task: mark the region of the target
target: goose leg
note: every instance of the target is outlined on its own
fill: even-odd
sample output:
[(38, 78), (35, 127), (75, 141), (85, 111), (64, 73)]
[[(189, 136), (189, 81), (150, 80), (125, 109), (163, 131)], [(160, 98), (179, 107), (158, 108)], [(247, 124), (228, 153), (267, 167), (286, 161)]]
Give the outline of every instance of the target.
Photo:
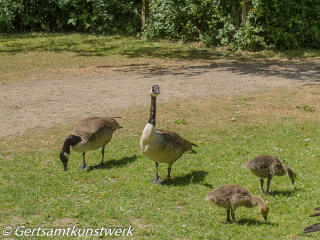
[(105, 146), (103, 146), (101, 151), (102, 155), (102, 160), (100, 164), (98, 165), (102, 167), (104, 166), (104, 161), (103, 163), (104, 158)]
[(79, 168), (83, 169), (86, 169), (87, 167), (86, 163), (85, 162), (85, 152), (82, 153), (83, 159), (83, 165)]
[(234, 210), (231, 209), (231, 214), (233, 221), (237, 221), (235, 219), (235, 214)]
[(269, 193), (269, 188), (271, 181), (272, 180), (268, 178), (267, 183), (267, 192), (265, 193)]
[(264, 181), (261, 177), (260, 181), (261, 187), (261, 191), (264, 192), (265, 192), (263, 188)]
[(230, 209), (227, 209), (227, 222), (228, 222), (232, 221), (230, 219)]
[(166, 179), (165, 180), (165, 181), (169, 181), (171, 178), (170, 174), (171, 172), (171, 167), (172, 166), (168, 167), (168, 174)]
[(162, 181), (158, 175), (158, 164), (156, 161), (155, 165), (156, 169), (155, 178), (151, 181), (154, 183), (162, 184)]

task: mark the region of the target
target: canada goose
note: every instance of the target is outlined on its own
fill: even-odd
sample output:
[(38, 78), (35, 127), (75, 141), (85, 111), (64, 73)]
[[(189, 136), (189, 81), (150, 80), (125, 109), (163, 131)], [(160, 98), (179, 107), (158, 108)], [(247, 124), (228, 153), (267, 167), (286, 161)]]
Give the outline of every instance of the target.
[(244, 206), (248, 208), (251, 208), (258, 204), (259, 206), (259, 211), (266, 221), (269, 210), (269, 207), (263, 201), (259, 196), (254, 196), (244, 187), (232, 184), (227, 184), (216, 189), (207, 195), (206, 200), (211, 201), (218, 206), (222, 207), (227, 209), (227, 221), (230, 222), (230, 209), (231, 211), (231, 215), (234, 222), (235, 220), (235, 212), (238, 207)]
[(110, 118), (106, 117), (105, 118), (97, 117), (90, 117), (80, 121), (73, 130), (73, 135), (68, 136), (65, 141), (60, 154), (60, 159), (63, 164), (65, 172), (67, 170), (67, 166), (70, 155), (70, 145), (72, 150), (76, 152), (82, 153), (83, 157), (83, 164), (80, 168), (85, 169), (87, 166), (85, 162), (85, 152), (91, 150), (95, 150), (101, 147), (102, 149), (102, 160), (100, 164), (103, 167), (104, 151), (105, 147), (110, 141), (112, 137), (113, 133), (116, 129), (122, 128), (114, 118)]
[(166, 181), (170, 179), (171, 167), (174, 162), (181, 157), (183, 153), (190, 150), (191, 152), (196, 153), (192, 149), (192, 145), (197, 146), (196, 144), (192, 143), (178, 135), (177, 133), (171, 131), (165, 130), (155, 129), (156, 109), (156, 98), (159, 93), (160, 95), (159, 85), (153, 85), (151, 89), (151, 101), (150, 116), (149, 120), (144, 129), (140, 141), (140, 146), (143, 153), (146, 157), (155, 162), (156, 172), (155, 177), (151, 182), (157, 183), (164, 184), (158, 175), (158, 163), (168, 163), (168, 172)]
[(251, 161), (244, 163), (243, 166), (244, 168), (248, 168), (253, 174), (261, 178), (260, 180), (262, 193), (263, 192), (265, 192), (263, 188), (263, 184), (264, 182), (263, 178), (267, 178), (267, 189), (266, 193), (269, 193), (269, 188), (271, 180), (274, 176), (282, 176), (286, 174), (284, 173), (288, 173), (288, 175), (293, 184), (294, 184), (294, 180), (296, 176), (296, 172), (289, 166), (283, 166), (278, 158), (274, 156), (264, 155), (263, 156), (259, 156), (255, 158)]
[[(304, 233), (306, 233), (320, 231), (320, 223), (316, 224), (315, 224), (304, 229)], [(320, 207), (316, 207), (318, 208), (315, 208), (315, 210), (319, 210), (319, 212), (316, 213), (309, 216), (310, 217), (320, 216), (320, 211)]]

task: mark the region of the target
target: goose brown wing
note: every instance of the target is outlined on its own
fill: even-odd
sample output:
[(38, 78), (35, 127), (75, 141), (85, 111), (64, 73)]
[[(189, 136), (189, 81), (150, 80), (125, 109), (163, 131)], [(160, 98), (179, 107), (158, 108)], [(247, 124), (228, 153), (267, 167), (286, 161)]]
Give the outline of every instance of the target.
[(177, 148), (182, 148), (183, 152), (185, 152), (191, 150), (193, 144), (195, 146), (198, 146), (183, 138), (178, 134), (174, 132), (167, 130), (160, 129), (156, 129), (157, 134), (161, 134), (164, 140), (164, 142), (172, 145)]
[(95, 117), (92, 117), (84, 119), (77, 124), (73, 131), (73, 134), (81, 137), (88, 140), (88, 139), (98, 137), (95, 135), (101, 135), (99, 134), (103, 129), (107, 129), (110, 128), (111, 130), (112, 124), (111, 119), (105, 118)]

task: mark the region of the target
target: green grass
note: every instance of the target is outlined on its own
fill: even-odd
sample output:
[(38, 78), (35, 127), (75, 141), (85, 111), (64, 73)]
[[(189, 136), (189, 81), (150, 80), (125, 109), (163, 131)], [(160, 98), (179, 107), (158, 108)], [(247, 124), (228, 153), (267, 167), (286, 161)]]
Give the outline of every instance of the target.
[[(29, 228), (65, 228), (75, 226), (79, 228), (104, 228), (133, 227), (133, 239), (314, 239), (320, 238), (320, 233), (302, 234), (304, 228), (320, 221), (320, 219), (308, 217), (320, 203), (319, 175), (320, 161), (319, 95), (313, 93), (320, 91), (318, 86), (283, 90), (277, 90), (243, 94), (238, 96), (197, 99), (158, 105), (157, 127), (173, 130), (198, 145), (197, 154), (185, 154), (172, 167), (173, 180), (165, 187), (149, 182), (154, 176), (154, 163), (142, 155), (139, 148), (139, 138), (149, 115), (149, 107), (133, 108), (119, 113), (124, 117), (118, 121), (125, 127), (116, 131), (112, 140), (106, 148), (106, 169), (97, 169), (92, 167), (99, 163), (101, 155), (99, 150), (86, 153), (87, 163), (92, 169), (85, 171), (78, 169), (82, 161), (81, 154), (72, 153), (67, 172), (63, 172), (63, 167), (58, 157), (65, 137), (71, 133), (73, 125), (53, 127), (44, 132), (30, 131), (25, 137), (7, 138), (0, 140), (0, 214), (0, 236), (3, 228), (9, 225), (15, 227), (23, 225)], [(224, 184), (232, 183), (244, 186), (254, 194), (260, 195), (260, 187), (259, 179), (241, 167), (242, 163), (262, 154), (276, 155), (283, 163), (291, 166), (298, 174), (294, 187), (287, 176), (274, 178), (271, 183), (271, 195), (261, 195), (268, 203), (270, 210), (267, 223), (263, 219), (256, 206), (252, 209), (240, 208), (235, 212), (238, 222), (229, 224), (225, 223), (226, 211), (211, 204), (204, 199), (211, 190)], [(316, 112), (304, 112), (295, 107), (305, 105), (314, 106)], [(160, 176), (164, 178), (166, 174), (166, 164), (159, 164)], [(177, 124), (181, 119), (185, 120), (183, 124)], [(239, 106), (239, 100), (246, 103)]]
[(264, 51), (255, 53), (243, 51), (239, 51), (235, 52), (227, 48), (205, 48), (204, 45), (192, 43), (187, 44), (161, 41), (155, 42), (133, 37), (92, 35), (78, 34), (32, 33), (34, 34), (0, 34), (0, 83), (6, 82), (25, 81), (31, 78), (36, 73), (37, 77), (42, 74), (47, 79), (51, 73), (60, 73), (59, 71), (70, 69), (77, 71), (91, 67), (104, 66), (124, 66), (132, 64), (148, 64), (152, 63), (159, 65), (161, 60), (167, 60), (202, 61), (208, 63), (212, 63), (218, 60), (234, 60), (261, 61), (261, 59), (269, 60), (306, 59), (312, 59), (319, 58), (320, 54), (319, 50), (314, 50), (306, 49), (300, 50), (279, 52), (271, 51)]

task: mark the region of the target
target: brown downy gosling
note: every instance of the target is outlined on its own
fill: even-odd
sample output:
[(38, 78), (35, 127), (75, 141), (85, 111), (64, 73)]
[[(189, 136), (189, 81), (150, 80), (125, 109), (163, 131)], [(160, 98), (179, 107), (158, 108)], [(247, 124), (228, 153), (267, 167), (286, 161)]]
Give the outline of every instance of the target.
[(73, 130), (73, 135), (68, 136), (65, 141), (60, 154), (60, 159), (63, 164), (65, 172), (67, 170), (67, 166), (70, 155), (70, 148), (76, 152), (82, 153), (83, 159), (83, 163), (81, 167), (83, 169), (87, 168), (85, 161), (85, 152), (91, 150), (95, 150), (102, 147), (102, 160), (99, 166), (103, 166), (104, 154), (105, 147), (110, 141), (115, 130), (122, 128), (114, 118), (104, 117), (90, 117), (80, 121)]
[[(313, 232), (320, 231), (320, 223), (316, 223), (318, 224), (315, 224), (304, 229), (304, 233), (308, 233)], [(316, 213), (309, 216), (310, 217), (320, 216), (320, 211), (320, 207), (316, 207), (318, 208), (315, 208), (315, 210), (319, 210), (319, 212)]]
[(227, 221), (230, 222), (230, 210), (233, 221), (235, 221), (235, 212), (237, 208), (243, 206), (249, 208), (251, 208), (258, 204), (259, 206), (259, 211), (266, 221), (269, 210), (269, 208), (265, 202), (258, 196), (254, 196), (244, 187), (232, 184), (227, 184), (216, 189), (209, 193), (205, 200), (211, 201), (218, 206), (222, 207), (227, 209)]
[(267, 178), (267, 189), (266, 193), (269, 193), (269, 189), (271, 180), (274, 176), (282, 176), (288, 173), (288, 175), (293, 184), (294, 184), (294, 180), (296, 177), (296, 172), (289, 166), (283, 166), (278, 158), (274, 156), (264, 155), (255, 158), (251, 161), (247, 162), (242, 165), (243, 167), (248, 169), (255, 175), (259, 177), (260, 177), (260, 181), (261, 187), (262, 192), (265, 192), (263, 188), (264, 181), (263, 178)]

